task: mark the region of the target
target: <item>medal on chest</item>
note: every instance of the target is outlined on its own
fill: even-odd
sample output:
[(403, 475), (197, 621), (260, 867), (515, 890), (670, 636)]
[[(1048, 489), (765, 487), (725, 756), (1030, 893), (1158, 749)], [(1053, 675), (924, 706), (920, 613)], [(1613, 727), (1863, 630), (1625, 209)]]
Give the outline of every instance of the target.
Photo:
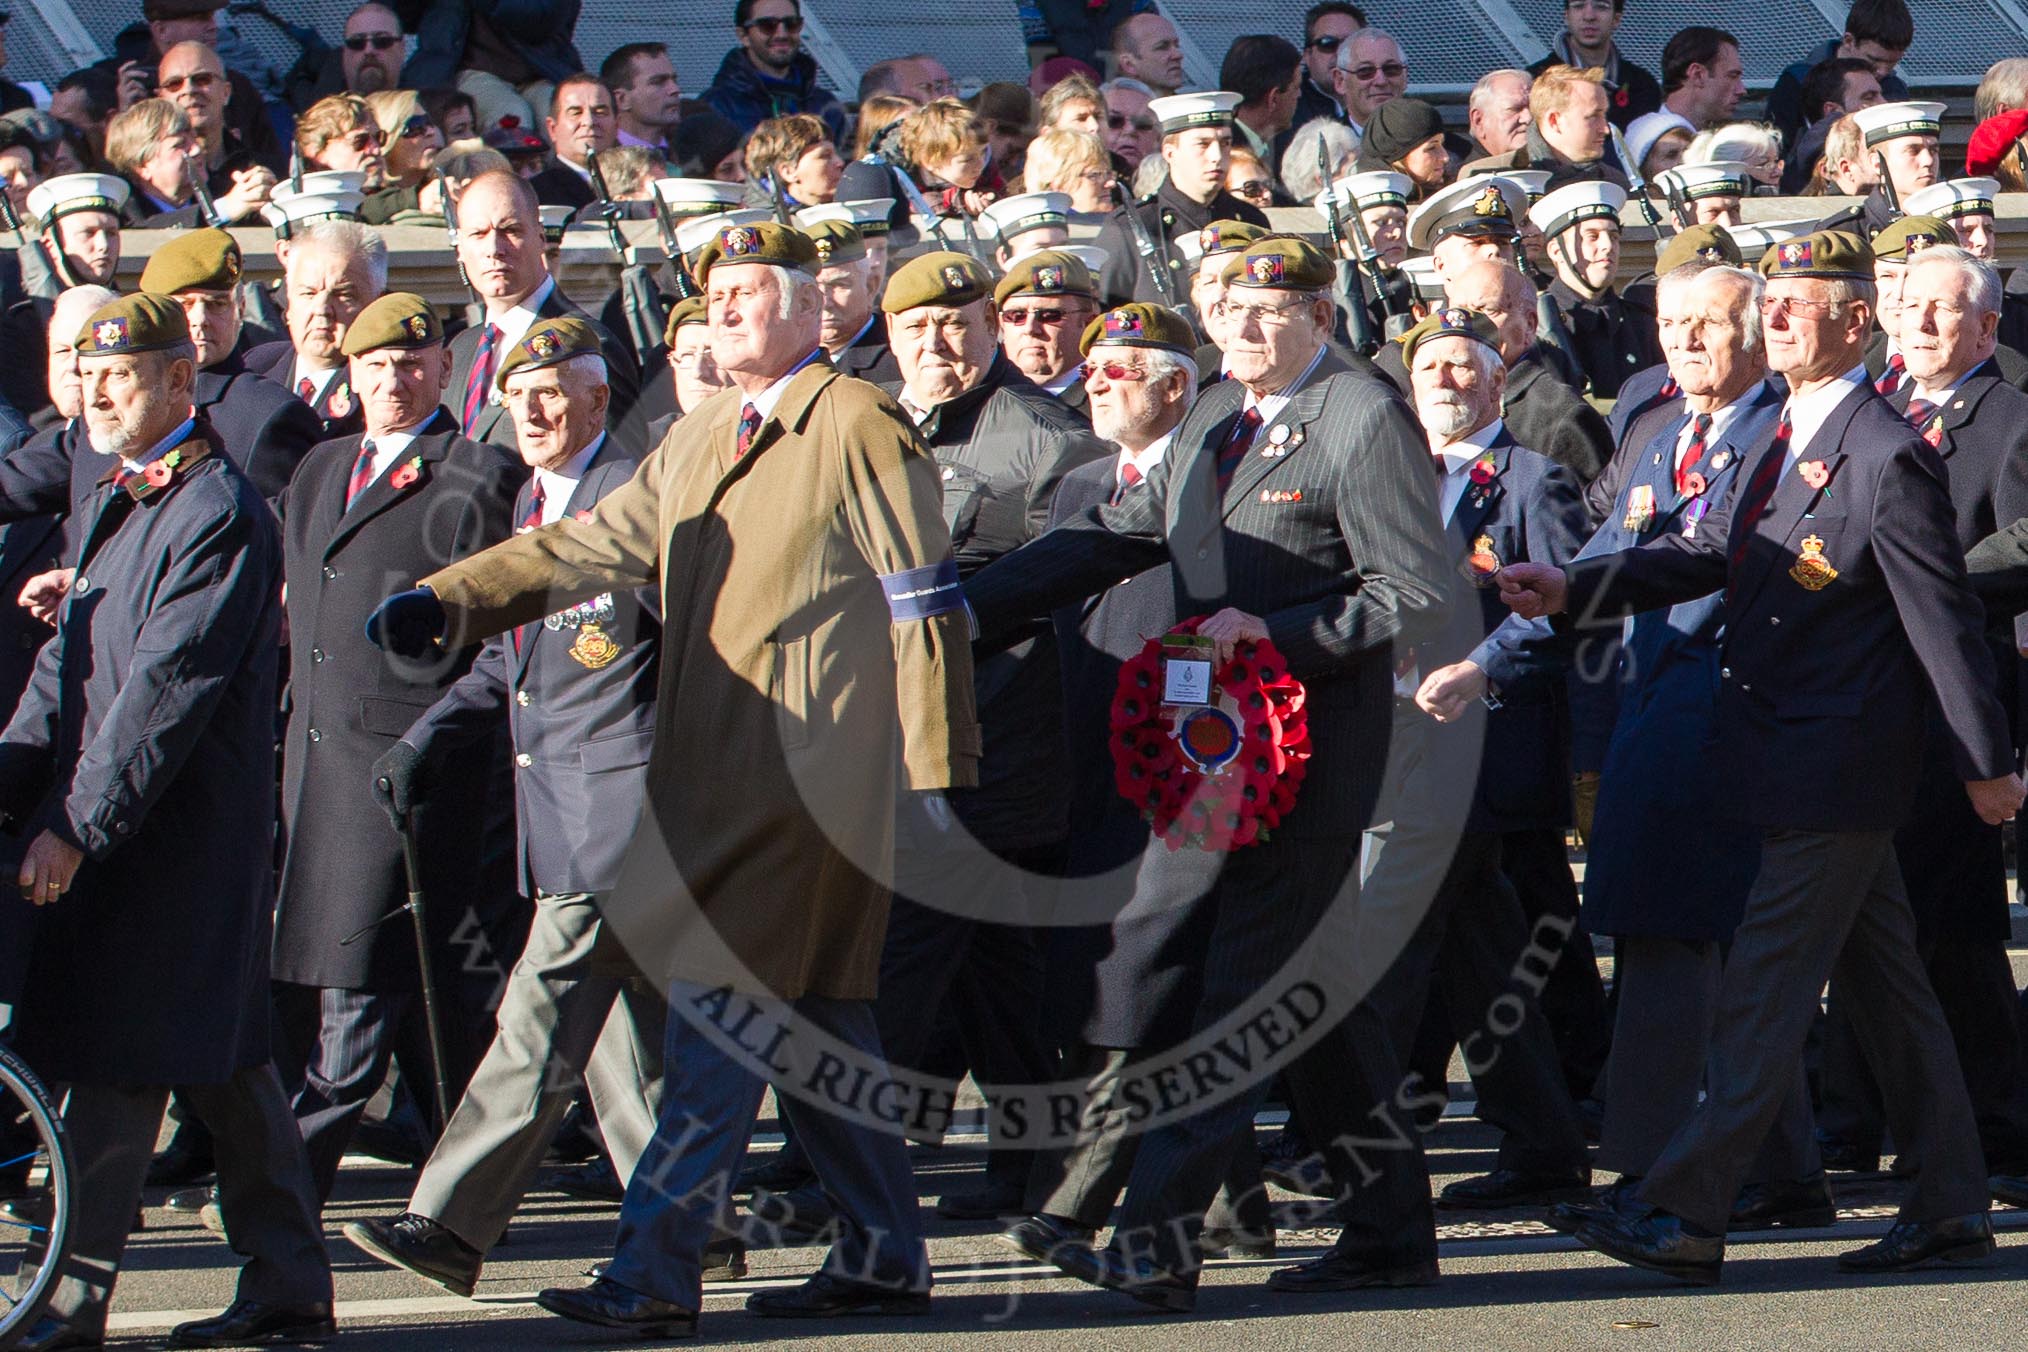
[(1627, 511), (1622, 521), (1623, 529), (1635, 532), (1644, 530), (1654, 521), (1656, 506), (1653, 486), (1643, 484), (1634, 486), (1630, 492)]

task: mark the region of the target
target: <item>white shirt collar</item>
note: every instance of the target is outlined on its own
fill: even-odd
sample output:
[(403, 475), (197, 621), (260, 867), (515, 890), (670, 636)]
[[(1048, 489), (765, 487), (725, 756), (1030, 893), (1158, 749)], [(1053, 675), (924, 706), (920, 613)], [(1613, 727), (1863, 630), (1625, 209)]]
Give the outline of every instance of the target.
[[(1754, 385), (1734, 400), (1710, 413), (1711, 422), (1706, 438), (1707, 445), (1723, 436), (1726, 429), (1747, 407), (1759, 397), (1765, 382), (1763, 381)], [(1679, 446), (1683, 444), (1683, 438), (1687, 438), (1695, 416), (1687, 410), (1683, 433), (1679, 438)]]
[(298, 392), (302, 381), (307, 380), (312, 383), (312, 390), (307, 402), (314, 407), (323, 401), (333, 382), (346, 368), (344, 363), (321, 371), (304, 369), (299, 356), (292, 364), (291, 377), (289, 385), (291, 392)]
[(1839, 403), (1853, 392), (1854, 387), (1871, 382), (1863, 365), (1857, 365), (1840, 376), (1805, 394), (1791, 393), (1786, 409), (1791, 431), (1789, 455), (1793, 458), (1803, 453)]
[(539, 311), (556, 289), (556, 280), (550, 275), (521, 302), (496, 319), (489, 319), (499, 335), (495, 345), (496, 363), (504, 357), (506, 351), (521, 340), (539, 319)]
[(822, 357), (822, 350), (819, 346), (789, 371), (777, 379), (759, 393), (748, 398), (745, 403), (752, 406), (764, 422), (770, 417), (783, 396), (788, 382), (805, 367)]
[(603, 431), (556, 470), (538, 468), (533, 471), (534, 479), (543, 492), (542, 524), (553, 522), (561, 517), (578, 485), (607, 438)]
[(1145, 480), (1149, 472), (1163, 460), (1174, 439), (1175, 429), (1172, 428), (1138, 452), (1133, 452), (1121, 447), (1115, 466), (1115, 482), (1119, 484), (1122, 468), (1131, 463)]
[(1444, 460), (1446, 475), (1459, 474), (1471, 463), (1477, 460), (1492, 444), (1504, 429), (1504, 418), (1496, 417), (1481, 429), (1435, 453)]
[(1271, 394), (1257, 397), (1249, 387), (1246, 392), (1243, 407), (1258, 410), (1263, 426), (1278, 416), (1287, 405), (1295, 392), (1306, 382), (1321, 362), (1327, 349), (1325, 345), (1321, 345), (1311, 361), (1295, 379)]
[(370, 482), (376, 481), (408, 453), (409, 448), (420, 432), (421, 423), (412, 428), (365, 438), (363, 444), (370, 443), (372, 452)]
[(1081, 371), (1080, 365), (1074, 364), (1054, 381), (1041, 385), (1043, 389), (1053, 396), (1060, 396), (1080, 379)]

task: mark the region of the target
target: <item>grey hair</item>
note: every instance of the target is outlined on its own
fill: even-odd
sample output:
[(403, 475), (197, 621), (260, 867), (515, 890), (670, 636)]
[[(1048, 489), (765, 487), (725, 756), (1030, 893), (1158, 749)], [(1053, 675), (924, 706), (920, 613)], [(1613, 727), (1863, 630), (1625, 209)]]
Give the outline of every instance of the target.
[(1162, 381), (1180, 373), (1186, 376), (1184, 383), (1183, 407), (1187, 411), (1193, 404), (1197, 392), (1198, 374), (1195, 362), (1186, 359), (1179, 354), (1161, 349), (1148, 349), (1145, 358), (1146, 367), (1152, 379)]
[[(82, 314), (86, 318), (117, 298), (117, 293), (107, 287), (95, 284), (85, 284), (65, 289), (59, 294), (53, 305), (63, 307), (67, 302), (83, 306)], [(52, 310), (52, 324), (54, 317), (54, 310)]]
[(1391, 34), (1370, 26), (1356, 30), (1341, 43), (1333, 63), (1335, 69), (1350, 70), (1352, 65), (1350, 54), (1355, 43), (1367, 42), (1377, 39), (1384, 40), (1394, 45), (1398, 51), (1405, 53), (1405, 49)]
[(1118, 77), (1104, 82), (1099, 87), (1102, 96), (1117, 90), (1121, 90), (1140, 94), (1151, 99), (1160, 96), (1155, 89), (1144, 82), (1132, 77)]
[(1972, 117), (1975, 124), (2006, 110), (2028, 107), (2028, 58), (2012, 57), (1995, 62), (1986, 72), (1974, 95)]
[(1869, 310), (1878, 312), (1878, 289), (1873, 279), (1841, 278), (1825, 279), (1831, 294), (1827, 299), (1829, 304), (1841, 308), (1856, 301), (1867, 306)]
[(1471, 364), (1479, 381), (1490, 381), (1495, 372), (1505, 372), (1506, 365), (1499, 351), (1481, 342), (1473, 341), (1467, 343)]
[(1493, 87), (1498, 82), (1507, 78), (1517, 78), (1532, 86), (1532, 77), (1528, 71), (1516, 68), (1503, 68), (1490, 71), (1480, 77), (1471, 90), (1468, 99), (1468, 109), (1475, 111), (1484, 111), (1491, 100)]
[(1759, 274), (1744, 268), (1719, 264), (1705, 267), (1700, 275), (1714, 275), (1746, 283), (1748, 298), (1741, 326), (1743, 351), (1750, 353), (1760, 352), (1764, 336), (1759, 303), (1765, 290), (1765, 279)]
[(357, 221), (326, 218), (295, 229), (291, 237), (290, 258), (294, 258), (297, 251), (307, 246), (356, 255), (366, 262), (375, 295), (384, 294), (388, 285), (389, 259), (386, 241), (379, 232)]
[(1961, 247), (1952, 245), (1935, 245), (1919, 251), (1908, 265), (1909, 271), (1935, 263), (1947, 263), (1955, 266), (1966, 280), (1970, 299), (1982, 314), (1998, 313), (2002, 305), (2002, 284), (1997, 270), (1991, 263), (1976, 257)]
[(1740, 122), (1725, 125), (1699, 133), (1692, 140), (1684, 153), (1683, 164), (1690, 165), (1734, 161), (1753, 163), (1755, 156), (1778, 157), (1782, 154), (1781, 138), (1773, 129), (1763, 124)]
[(803, 288), (816, 286), (816, 281), (813, 275), (805, 271), (778, 264), (769, 264), (764, 267), (777, 281), (779, 293), (778, 318), (785, 320), (793, 318), (797, 296)]
[(584, 353), (570, 359), (561, 364), (560, 369), (582, 378), (589, 384), (603, 386), (609, 383), (608, 365), (603, 355), (596, 353)]
[(1296, 131), (1283, 155), (1280, 168), (1284, 186), (1299, 202), (1311, 202), (1328, 185), (1320, 178), (1318, 167), (1320, 142), (1335, 176), (1338, 165), (1347, 157), (1357, 153), (1358, 143), (1349, 127), (1331, 117), (1318, 117), (1304, 124)]

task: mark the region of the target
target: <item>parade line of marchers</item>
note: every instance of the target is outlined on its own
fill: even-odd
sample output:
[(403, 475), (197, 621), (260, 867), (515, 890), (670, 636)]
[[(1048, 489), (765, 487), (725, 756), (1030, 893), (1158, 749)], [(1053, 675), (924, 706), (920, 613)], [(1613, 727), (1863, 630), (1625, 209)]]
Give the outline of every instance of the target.
[[(1295, 981), (1260, 1004), (1227, 1034), (1168, 1059), (1150, 1061), (1136, 1073), (1088, 1084), (989, 1086), (989, 1137), (998, 1147), (1067, 1146), (1088, 1138), (1116, 1111), (1137, 1128), (1157, 1116), (1187, 1117), (1212, 1095), (1274, 1075), (1307, 1030), (1324, 1022), (1332, 1004), (1324, 989), (1308, 979)], [(693, 1020), (754, 1063), (778, 1088), (842, 1114), (867, 1116), (921, 1139), (938, 1140), (954, 1125), (956, 1083), (862, 1060), (848, 1060), (828, 1049), (805, 1055), (796, 1046), (799, 1029), (789, 1008), (721, 986), (700, 994), (686, 1005)]]

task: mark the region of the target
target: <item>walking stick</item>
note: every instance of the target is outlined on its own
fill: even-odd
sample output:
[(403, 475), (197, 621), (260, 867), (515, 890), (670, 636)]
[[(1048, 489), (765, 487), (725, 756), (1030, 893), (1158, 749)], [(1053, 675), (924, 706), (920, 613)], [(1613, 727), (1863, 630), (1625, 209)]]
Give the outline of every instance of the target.
[[(430, 957), (426, 917), (426, 908), (412, 814), (404, 814), (398, 829), (407, 888), (407, 903), (375, 920), (341, 941), (341, 946), (348, 946), (385, 922), (406, 911), (411, 918), (416, 942), (427, 1035), (432, 1063), (435, 1103), (439, 1115), (438, 1128), (441, 1132), (451, 1116), (446, 1076), (447, 1060)], [(382, 792), (391, 796), (393, 784), (384, 775), (378, 782)]]

